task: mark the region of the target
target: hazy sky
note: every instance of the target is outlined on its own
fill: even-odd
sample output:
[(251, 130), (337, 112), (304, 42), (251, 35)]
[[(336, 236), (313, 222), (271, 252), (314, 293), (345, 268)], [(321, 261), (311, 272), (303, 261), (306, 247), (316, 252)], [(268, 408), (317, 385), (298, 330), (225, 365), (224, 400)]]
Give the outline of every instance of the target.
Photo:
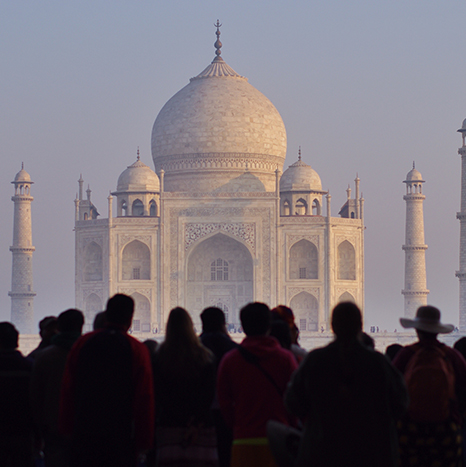
[(304, 160), (316, 170), (332, 196), (332, 213), (335, 217), (346, 198), (346, 186), (359, 174), (365, 205), (366, 328), (373, 324), (389, 330), (400, 328), (397, 318), (403, 314), (404, 253), (402, 249), (405, 222), (404, 179), (414, 160), (424, 179), (427, 274), (430, 303), (440, 306), (445, 321), (458, 323), (458, 260), (460, 180), (460, 135), (456, 132), (466, 115), (464, 35), (465, 1), (403, 0), (233, 1), (188, 0), (88, 1), (43, 0), (39, 2), (18, 0), (0, 2), (0, 149), (2, 168), (0, 175), (0, 262), (0, 320), (9, 319), (13, 209), (13, 179), (23, 161), (33, 180), (33, 221), (35, 312), (36, 320), (74, 306), (74, 201), (80, 172), (92, 191), (92, 201), (106, 218), (108, 192), (115, 189), (118, 175), (135, 160), (137, 145), (143, 162), (153, 167), (150, 151), (151, 125), (165, 102), (211, 62), (214, 56), (215, 20), (221, 20), (222, 58), (272, 101), (284, 119), (289, 140), (286, 167), (294, 162), (300, 144)]

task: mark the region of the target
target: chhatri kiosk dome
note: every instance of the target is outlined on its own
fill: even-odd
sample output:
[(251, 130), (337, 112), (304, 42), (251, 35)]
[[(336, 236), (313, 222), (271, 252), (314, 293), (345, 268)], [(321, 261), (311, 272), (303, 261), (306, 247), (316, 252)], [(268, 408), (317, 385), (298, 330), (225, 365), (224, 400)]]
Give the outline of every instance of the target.
[[(108, 297), (122, 292), (133, 297), (136, 305), (132, 332), (142, 338), (163, 331), (170, 310), (177, 306), (186, 307), (200, 331), (200, 312), (209, 305), (223, 309), (230, 330), (240, 328), (239, 310), (249, 301), (262, 301), (273, 307), (279, 304), (292, 306), (300, 332), (330, 331), (330, 311), (340, 300), (353, 300), (364, 308), (363, 222), (363, 201), (359, 194), (359, 178), (356, 182), (355, 198), (347, 189), (347, 198), (339, 217), (331, 217), (330, 194), (324, 190), (318, 173), (300, 158), (293, 159), (282, 175), (286, 153), (286, 133), (284, 124), (276, 108), (266, 97), (226, 64), (220, 55), (219, 29), (217, 24), (216, 56), (210, 65), (170, 99), (159, 112), (152, 129), (152, 154), (155, 170), (147, 166), (143, 157), (127, 167), (119, 177), (116, 189), (108, 199), (108, 219), (100, 219), (87, 189), (87, 200), (83, 195), (83, 179), (79, 179), (79, 195), (76, 201), (76, 306), (84, 310), (88, 330), (96, 312), (103, 310)], [(122, 160), (121, 169), (128, 165)]]
[[(221, 42), (216, 40), (216, 56), (210, 65), (170, 99), (164, 106), (156, 118), (152, 132), (152, 156), (157, 174), (163, 169), (165, 173), (165, 191), (206, 192), (219, 190), (234, 191), (240, 188), (250, 191), (248, 178), (241, 186), (241, 179), (247, 168), (263, 185), (262, 191), (275, 191), (275, 169), (282, 170), (286, 154), (286, 131), (281, 116), (270, 100), (248, 82), (247, 78), (239, 75), (220, 57)], [(237, 183), (231, 182), (240, 177)]]

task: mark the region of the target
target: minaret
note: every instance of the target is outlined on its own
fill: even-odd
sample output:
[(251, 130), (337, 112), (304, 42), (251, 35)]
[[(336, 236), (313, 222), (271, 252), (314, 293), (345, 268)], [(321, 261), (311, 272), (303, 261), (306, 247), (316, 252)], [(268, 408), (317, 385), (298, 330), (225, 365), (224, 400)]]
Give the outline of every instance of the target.
[(459, 269), (456, 273), (456, 275), (459, 279), (459, 325), (460, 331), (466, 331), (466, 141), (466, 120), (464, 120), (461, 129), (457, 130), (462, 134), (462, 146), (458, 151), (462, 161), (461, 176), (461, 203), (460, 212), (457, 213), (457, 217), (460, 222), (460, 246)]
[(13, 246), (9, 248), (12, 253), (12, 285), (9, 294), (11, 298), (11, 321), (18, 329), (21, 334), (31, 334), (36, 332), (33, 316), (33, 301), (35, 294), (33, 291), (33, 279), (32, 256), (35, 249), (32, 245), (31, 205), (33, 198), (30, 194), (32, 182), (30, 176), (24, 169), (23, 163), (21, 170), (16, 174), (15, 179), (12, 183), (15, 185), (15, 195), (11, 198), (14, 204)]
[(406, 185), (406, 194), (403, 198), (406, 202), (406, 224), (405, 245), (402, 247), (405, 252), (405, 284), (402, 293), (405, 299), (404, 314), (405, 317), (414, 318), (417, 308), (427, 304), (427, 296), (429, 292), (426, 287), (426, 274), (425, 251), (428, 247), (425, 243), (424, 236), (423, 203), (425, 197), (422, 193), (422, 185), (424, 181), (420, 172), (416, 170), (413, 162), (413, 169), (408, 173), (405, 181)]

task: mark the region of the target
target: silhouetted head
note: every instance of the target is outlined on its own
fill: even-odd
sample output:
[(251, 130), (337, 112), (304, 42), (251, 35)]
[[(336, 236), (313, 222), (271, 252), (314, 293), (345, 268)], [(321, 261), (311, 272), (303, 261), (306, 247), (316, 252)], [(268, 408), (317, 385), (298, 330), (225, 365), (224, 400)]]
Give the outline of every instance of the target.
[(152, 339), (148, 339), (144, 341), (143, 342), (143, 343), (147, 348), (148, 349), (151, 356), (155, 355), (156, 351), (158, 347), (158, 342)]
[(57, 328), (58, 322), (57, 317), (53, 316), (48, 316), (44, 318), (39, 322), (39, 333), (43, 341), (49, 342), (54, 335), (58, 332), (58, 326)]
[(390, 361), (393, 361), (399, 351), (403, 349), (403, 346), (399, 344), (395, 343), (388, 346), (385, 351), (385, 354)]
[(131, 297), (124, 294), (116, 294), (108, 300), (105, 315), (108, 324), (114, 324), (123, 326), (128, 329), (130, 328), (134, 311), (134, 301)]
[(170, 343), (177, 342), (197, 342), (198, 339), (195, 333), (192, 320), (188, 312), (184, 308), (176, 307), (170, 311), (166, 327), (166, 331), (165, 340)]
[(279, 342), (282, 347), (289, 350), (291, 347), (292, 341), (291, 332), (290, 328), (286, 322), (280, 319), (281, 320), (272, 320), (270, 327), (270, 331), (269, 335), (276, 338)]
[(68, 309), (60, 314), (57, 319), (58, 331), (61, 333), (75, 333), (81, 334), (84, 323), (84, 317), (83, 313), (79, 310), (75, 309)]
[(270, 327), (271, 319), (269, 307), (266, 304), (258, 302), (254, 302), (248, 304), (241, 309), (240, 314), (240, 318), (244, 332), (248, 336), (257, 336), (266, 335)]
[(107, 322), (106, 317), (106, 313), (105, 311), (101, 311), (95, 315), (93, 323), (93, 331), (104, 328)]
[(220, 308), (216, 307), (209, 307), (204, 309), (200, 316), (201, 317), (203, 332), (207, 333), (210, 332), (225, 332), (225, 324), (226, 324), (224, 312)]
[(17, 330), (13, 324), (9, 322), (0, 322), (0, 350), (12, 350), (17, 349), (18, 345), (18, 340), (19, 334)]
[(354, 302), (341, 302), (333, 308), (332, 321), (331, 323), (333, 331), (338, 339), (349, 340), (357, 337), (362, 329), (362, 318), (360, 310)]

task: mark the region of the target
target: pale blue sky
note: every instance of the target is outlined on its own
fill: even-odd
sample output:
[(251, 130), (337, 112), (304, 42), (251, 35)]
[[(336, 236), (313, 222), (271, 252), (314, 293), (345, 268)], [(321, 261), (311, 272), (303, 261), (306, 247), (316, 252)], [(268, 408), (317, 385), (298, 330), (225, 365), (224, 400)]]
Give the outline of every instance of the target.
[(285, 121), (288, 137), (287, 166), (295, 161), (299, 144), (302, 148), (303, 160), (315, 168), (332, 197), (332, 213), (336, 216), (346, 197), (346, 188), (358, 171), (365, 200), (366, 248), (366, 326), (379, 325), (381, 329), (399, 329), (398, 318), (403, 312), (404, 252), (404, 179), (414, 159), (425, 180), (425, 208), (429, 302), (440, 307), (447, 321), (458, 323), (458, 282), (454, 274), (458, 266), (459, 223), (454, 217), (459, 209), (460, 159), (456, 153), (462, 139), (456, 132), (466, 115), (466, 61), (463, 51), (466, 2), (422, 0), (296, 1), (89, 1), (0, 1), (0, 149), (2, 164), (0, 176), (0, 218), (0, 319), (9, 319), (12, 227), (12, 181), (23, 160), (34, 181), (33, 228), (36, 317), (55, 314), (74, 304), (74, 199), (80, 172), (93, 191), (92, 199), (105, 218), (108, 192), (115, 189), (117, 177), (134, 159), (139, 145), (143, 162), (153, 167), (150, 151), (150, 134), (155, 117), (165, 102), (214, 58), (215, 22), (218, 17), (222, 23), (222, 58), (273, 102)]

